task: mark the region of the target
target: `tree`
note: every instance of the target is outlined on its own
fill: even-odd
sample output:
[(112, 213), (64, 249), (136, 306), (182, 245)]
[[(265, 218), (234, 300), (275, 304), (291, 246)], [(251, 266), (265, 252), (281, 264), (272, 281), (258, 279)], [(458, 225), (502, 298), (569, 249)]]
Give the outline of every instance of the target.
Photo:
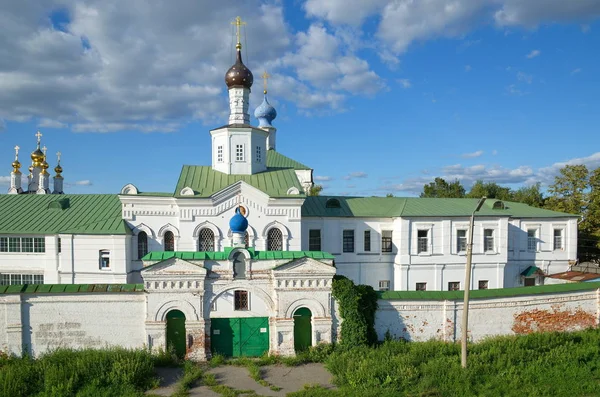
[(446, 198), (461, 198), (465, 197), (465, 189), (457, 178), (454, 182), (449, 184), (442, 178), (437, 177), (434, 181), (424, 186), (423, 191), (419, 196), (423, 198), (429, 197)]
[(490, 182), (486, 183), (481, 180), (477, 180), (469, 192), (465, 197), (472, 198), (477, 198), (486, 197), (491, 199), (506, 200), (510, 201), (512, 198), (512, 193), (510, 188), (501, 186), (494, 182)]
[(384, 196), (388, 198), (395, 197), (394, 194), (390, 193), (389, 193)]
[(541, 185), (539, 182), (533, 185), (521, 187), (512, 193), (512, 200), (517, 202), (524, 203), (531, 206), (540, 208), (544, 206), (545, 200), (541, 191)]
[(323, 186), (321, 185), (319, 185), (313, 184), (310, 189), (308, 193), (309, 196), (319, 196), (322, 190), (323, 190)]
[[(583, 215), (588, 203), (587, 193), (589, 172), (585, 165), (568, 165), (560, 169), (560, 174), (555, 177), (554, 184), (550, 185), (548, 190), (550, 195), (546, 205), (549, 209), (557, 211)], [(587, 226), (583, 221), (580, 230), (585, 230)]]

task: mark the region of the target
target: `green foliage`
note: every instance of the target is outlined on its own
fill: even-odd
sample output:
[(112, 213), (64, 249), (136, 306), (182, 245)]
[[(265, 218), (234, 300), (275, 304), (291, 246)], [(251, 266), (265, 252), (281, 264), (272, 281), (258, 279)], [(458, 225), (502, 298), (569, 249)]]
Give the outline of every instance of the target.
[(0, 397), (37, 396), (127, 396), (142, 396), (144, 391), (155, 384), (153, 358), (147, 350), (130, 350), (118, 348), (105, 350), (95, 350), (91, 349), (79, 350), (62, 349), (46, 354), (35, 360), (29, 357), (20, 358), (14, 357), (0, 358)]
[(372, 287), (364, 285), (355, 285), (352, 281), (345, 277), (341, 276), (335, 276), (332, 286), (332, 294), (339, 305), (340, 315), (343, 320), (341, 324), (341, 341), (340, 346), (343, 348), (372, 345), (377, 342), (377, 336), (374, 328), (375, 314), (377, 307), (377, 295)]
[(505, 200), (509, 201), (513, 199), (513, 194), (510, 188), (501, 186), (494, 182), (486, 182), (479, 180), (474, 183), (466, 197), (471, 198), (477, 198), (486, 197), (490, 199), (492, 198), (500, 200)]
[(465, 197), (465, 190), (459, 180), (449, 183), (442, 178), (437, 177), (434, 181), (424, 186), (423, 191), (420, 196), (421, 197), (453, 198), (461, 198)]
[(320, 185), (313, 184), (313, 185), (310, 189), (308, 195), (311, 196), (319, 196), (323, 189), (323, 187), (324, 186)]
[(203, 377), (204, 372), (202, 368), (196, 364), (190, 361), (184, 361), (184, 373), (182, 379), (178, 383), (177, 390), (171, 397), (184, 397), (188, 395), (189, 389), (193, 387), (195, 383)]
[(311, 394), (305, 390), (290, 395), (295, 396), (485, 396), (596, 396), (600, 385), (600, 328), (576, 333), (536, 333), (525, 336), (491, 338), (480, 343), (469, 345), (468, 367), (464, 370), (460, 364), (460, 345), (434, 341), (424, 343), (399, 341), (386, 342), (375, 348), (360, 346), (351, 349), (337, 350), (327, 359), (326, 366), (334, 377), (334, 383), (340, 387), (339, 391), (330, 391), (320, 388), (310, 388)]
[(524, 186), (518, 189), (512, 193), (511, 201), (515, 201), (539, 208), (543, 207), (545, 203), (545, 199), (541, 191), (541, 185), (539, 182), (535, 184), (530, 186)]

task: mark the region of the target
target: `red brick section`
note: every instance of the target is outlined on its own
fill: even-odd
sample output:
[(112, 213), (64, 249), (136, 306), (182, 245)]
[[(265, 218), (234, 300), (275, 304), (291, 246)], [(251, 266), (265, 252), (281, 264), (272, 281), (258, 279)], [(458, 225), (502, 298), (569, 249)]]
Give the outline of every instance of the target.
[(590, 313), (585, 311), (580, 308), (573, 310), (561, 310), (561, 306), (553, 306), (551, 310), (544, 310), (536, 309), (515, 314), (512, 329), (515, 334), (529, 334), (534, 332), (571, 331), (597, 327), (596, 313)]

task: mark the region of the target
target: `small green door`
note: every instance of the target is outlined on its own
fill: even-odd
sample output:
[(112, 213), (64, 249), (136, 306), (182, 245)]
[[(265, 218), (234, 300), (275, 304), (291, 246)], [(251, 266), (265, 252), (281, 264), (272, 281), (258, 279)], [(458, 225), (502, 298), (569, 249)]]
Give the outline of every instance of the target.
[(311, 311), (307, 308), (300, 308), (295, 311), (293, 315), (294, 321), (294, 343), (295, 351), (298, 352), (306, 350), (312, 345), (312, 330), (311, 319), (312, 315)]
[(219, 354), (230, 357), (237, 357), (241, 356), (256, 357), (260, 356), (269, 350), (269, 328), (268, 317), (253, 317), (251, 318), (211, 318), (211, 349), (214, 354)]
[(184, 358), (186, 351), (186, 339), (185, 320), (185, 316), (180, 310), (173, 310), (167, 313), (167, 350), (170, 351), (173, 349), (179, 358)]

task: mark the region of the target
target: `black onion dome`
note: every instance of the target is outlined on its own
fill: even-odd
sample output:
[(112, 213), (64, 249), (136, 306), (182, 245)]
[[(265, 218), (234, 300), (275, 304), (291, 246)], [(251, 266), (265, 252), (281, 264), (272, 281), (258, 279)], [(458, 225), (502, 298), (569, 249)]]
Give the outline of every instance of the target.
[(244, 87), (249, 89), (253, 83), (253, 75), (251, 71), (243, 64), (241, 54), (241, 48), (237, 48), (237, 57), (236, 62), (227, 72), (225, 76), (225, 81), (228, 87), (228, 88), (239, 87)]

